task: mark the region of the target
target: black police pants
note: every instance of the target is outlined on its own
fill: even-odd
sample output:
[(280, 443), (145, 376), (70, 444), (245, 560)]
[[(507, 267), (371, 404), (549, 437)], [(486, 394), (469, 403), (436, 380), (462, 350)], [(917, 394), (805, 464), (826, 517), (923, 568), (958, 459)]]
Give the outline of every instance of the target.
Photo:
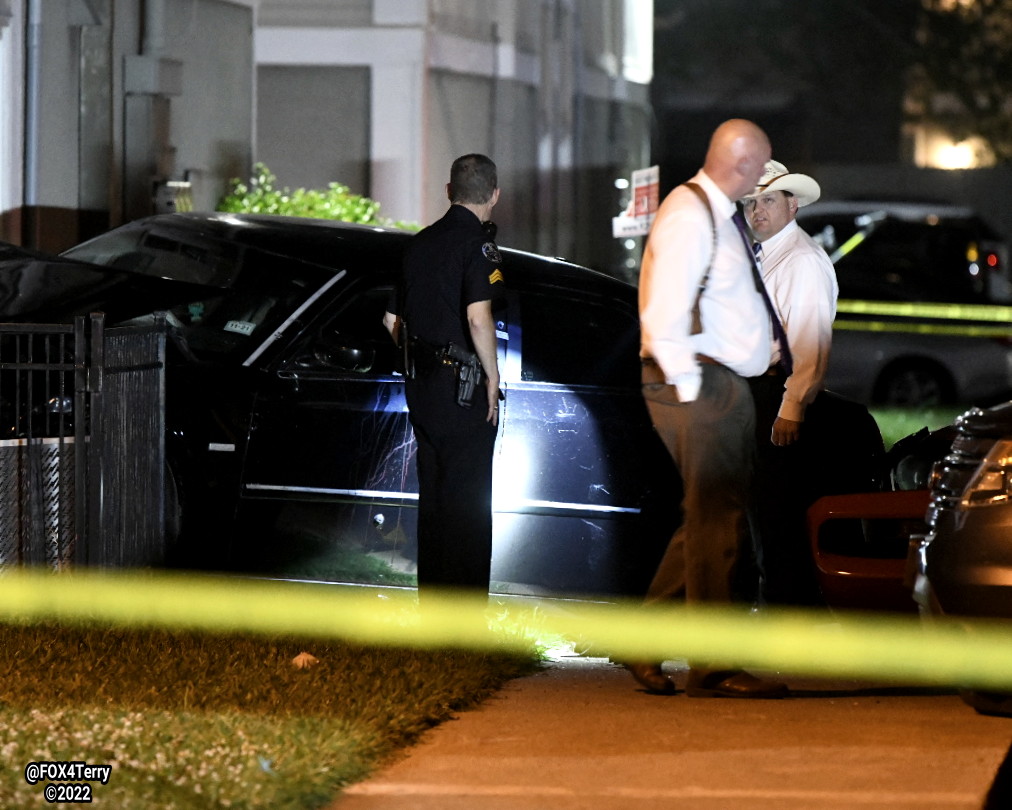
[(485, 420), (487, 408), (483, 390), (476, 392), (475, 403), (470, 409), (456, 405), (456, 377), (451, 367), (439, 367), (424, 376), (408, 381), (406, 391), (408, 406), (417, 444), (417, 465), (419, 484), (418, 524), (418, 583), (420, 592), (430, 588), (461, 588), (487, 592), (489, 587), (492, 541), (492, 461), (497, 428)]

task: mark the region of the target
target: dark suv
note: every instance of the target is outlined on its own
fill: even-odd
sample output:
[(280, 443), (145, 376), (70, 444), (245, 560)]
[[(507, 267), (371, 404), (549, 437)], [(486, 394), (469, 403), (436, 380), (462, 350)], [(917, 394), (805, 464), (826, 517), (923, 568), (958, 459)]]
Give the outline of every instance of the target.
[(860, 201), (835, 202), (825, 201), (799, 209), (798, 223), (827, 250), (836, 267), (841, 299), (989, 304), (1012, 302), (1007, 248), (995, 231), (970, 209), (943, 204)]
[(1012, 307), (1012, 287), (1007, 246), (983, 220), (969, 209), (940, 204), (863, 201), (859, 202), (819, 202), (799, 210), (798, 223), (826, 248), (836, 266), (840, 295), (827, 387), (867, 403), (916, 406), (965, 402), (999, 401), (1012, 389)]

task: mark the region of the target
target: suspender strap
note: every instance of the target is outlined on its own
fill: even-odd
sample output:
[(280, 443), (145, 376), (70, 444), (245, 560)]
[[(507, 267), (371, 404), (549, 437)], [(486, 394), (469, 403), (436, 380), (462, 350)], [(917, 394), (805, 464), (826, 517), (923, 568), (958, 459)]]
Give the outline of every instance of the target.
[(708, 278), (713, 264), (717, 245), (717, 235), (716, 224), (713, 212), (706, 194), (698, 184), (690, 181), (683, 184), (697, 196), (707, 211), (710, 221), (712, 238), (710, 259), (700, 282), (692, 310), (692, 321), (690, 334), (698, 334), (702, 332), (700, 312), (700, 300), (708, 282)]

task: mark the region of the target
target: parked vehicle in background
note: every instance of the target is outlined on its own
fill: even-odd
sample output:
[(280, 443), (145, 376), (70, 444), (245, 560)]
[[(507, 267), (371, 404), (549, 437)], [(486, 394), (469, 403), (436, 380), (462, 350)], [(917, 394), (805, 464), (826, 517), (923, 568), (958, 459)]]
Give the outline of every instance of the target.
[(827, 250), (836, 266), (840, 295), (827, 387), (865, 403), (919, 406), (1000, 401), (1012, 391), (1012, 276), (1008, 245), (972, 210), (943, 204), (869, 201), (839, 202), (821, 201), (799, 210), (797, 222)]
[[(955, 434), (947, 455), (934, 466), (929, 485), (930, 503), (926, 517), (928, 532), (916, 548), (913, 560), (916, 571), (915, 596), (925, 614), (1007, 620), (1012, 619), (1012, 450), (1012, 401), (985, 409), (973, 408), (957, 419)], [(967, 703), (983, 713), (1012, 715), (1012, 695), (970, 689), (962, 694)]]

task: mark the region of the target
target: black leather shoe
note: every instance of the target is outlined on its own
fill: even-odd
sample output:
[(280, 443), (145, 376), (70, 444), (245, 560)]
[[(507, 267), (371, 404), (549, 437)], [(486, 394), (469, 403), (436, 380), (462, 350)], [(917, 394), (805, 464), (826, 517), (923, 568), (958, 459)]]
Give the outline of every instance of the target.
[(647, 691), (653, 694), (671, 695), (675, 693), (675, 684), (662, 670), (659, 664), (625, 664), (626, 668), (630, 671), (636, 681)]
[(765, 699), (782, 698), (788, 695), (788, 687), (782, 682), (761, 679), (741, 670), (726, 670), (713, 672), (690, 670), (686, 687), (686, 694), (690, 697), (723, 697)]

